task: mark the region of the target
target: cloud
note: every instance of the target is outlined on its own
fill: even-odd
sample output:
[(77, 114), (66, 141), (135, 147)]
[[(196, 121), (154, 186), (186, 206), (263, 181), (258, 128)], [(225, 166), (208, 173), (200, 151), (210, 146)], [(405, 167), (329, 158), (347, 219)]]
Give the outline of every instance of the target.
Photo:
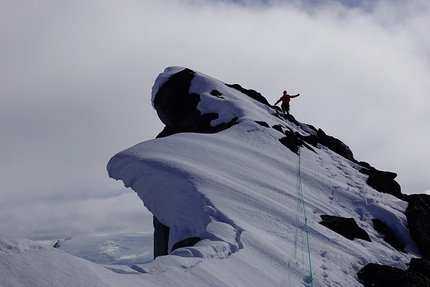
[[(11, 206), (2, 206), (0, 213), (1, 217), (9, 219), (1, 222), (0, 227), (3, 233), (12, 235), (17, 234), (39, 240), (48, 240), (65, 238), (83, 234), (96, 234), (130, 232), (152, 232), (152, 226), (144, 223), (152, 222), (152, 216), (144, 209), (143, 204), (134, 193), (128, 192), (116, 196), (112, 196), (105, 198), (80, 198), (63, 200), (65, 198), (47, 199), (40, 199), (24, 200)], [(19, 208), (20, 212), (14, 210)]]
[[(243, 1), (239, 4), (226, 1), (115, 1), (31, 2), (18, 0), (4, 3), (0, 16), (0, 34), (2, 41), (0, 52), (0, 75), (2, 79), (0, 106), (0, 179), (3, 185), (0, 194), (0, 200), (7, 208), (8, 223), (3, 223), (3, 228), (25, 234), (45, 232), (58, 235), (68, 233), (51, 220), (58, 216), (64, 226), (73, 226), (74, 232), (109, 229), (100, 219), (87, 226), (85, 218), (106, 218), (101, 215), (114, 211), (119, 218), (131, 218), (125, 198), (138, 200), (134, 193), (107, 177), (105, 165), (112, 155), (132, 145), (155, 137), (163, 127), (150, 104), (151, 87), (158, 74), (167, 66), (178, 65), (197, 70), (229, 83), (236, 83), (259, 91), (273, 103), (284, 89), (303, 95), (292, 102), (292, 112), (298, 120), (323, 128), (327, 133), (342, 139), (350, 146), (358, 159), (367, 161), (376, 167), (397, 172), (404, 192), (422, 192), (430, 187), (427, 147), (430, 120), (426, 109), (429, 105), (430, 45), (426, 29), (430, 25), (429, 4), (425, 1), (360, 1), (326, 1), (319, 5), (309, 1)], [(119, 196), (123, 198), (113, 209), (111, 203)], [(96, 205), (98, 210), (84, 208), (89, 203)], [(23, 210), (29, 210), (29, 218), (21, 216)], [(150, 223), (150, 216), (145, 212), (142, 216)]]

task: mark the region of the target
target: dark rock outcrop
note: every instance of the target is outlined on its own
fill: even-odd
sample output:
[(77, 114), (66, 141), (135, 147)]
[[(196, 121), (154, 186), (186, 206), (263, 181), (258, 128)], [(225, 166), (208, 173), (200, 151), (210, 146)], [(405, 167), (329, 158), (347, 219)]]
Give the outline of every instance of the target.
[[(307, 136), (303, 136), (296, 132), (294, 132), (287, 128), (286, 128), (285, 132), (281, 125), (274, 125), (272, 128), (284, 134), (286, 136), (278, 140), (284, 145), (284, 146), (288, 148), (293, 152), (297, 154), (299, 153), (299, 149), (302, 145), (303, 146), (312, 151), (315, 152), (315, 151), (309, 144), (308, 146), (308, 142), (312, 144), (314, 143), (315, 137), (311, 135)], [(315, 147), (316, 145), (318, 143), (315, 143)]]
[[(314, 147), (317, 147), (318, 143), (318, 137), (313, 135), (303, 136), (304, 135), (299, 135), (300, 139)], [(313, 148), (312, 150), (314, 151)]]
[(272, 128), (281, 133), (283, 133), (283, 129), (282, 126), (278, 124), (279, 125), (276, 125), (272, 126)]
[(430, 286), (430, 279), (419, 273), (411, 271), (398, 269), (397, 268), (371, 263), (361, 269), (357, 274), (358, 278), (363, 281), (363, 285), (367, 287), (423, 287)]
[(320, 224), (326, 227), (343, 236), (348, 239), (352, 240), (356, 238), (365, 240), (371, 242), (370, 238), (366, 231), (359, 227), (353, 218), (348, 218), (326, 215), (321, 215), (322, 220)]
[(282, 144), (288, 148), (293, 152), (297, 154), (298, 154), (299, 148), (300, 144), (301, 146), (301, 141), (292, 130), (287, 130), (283, 133), (287, 136), (280, 139), (279, 140)]
[(213, 90), (209, 93), (212, 95), (219, 98), (224, 99), (224, 96), (223, 98), (222, 93), (217, 90)]
[(168, 253), (168, 245), (170, 228), (163, 224), (154, 216), (153, 218), (154, 234), (154, 259), (159, 256), (167, 255)]
[(61, 245), (60, 240), (56, 240), (58, 241), (53, 245), (53, 248), (60, 248)]
[(327, 135), (322, 129), (318, 129), (317, 134), (320, 145), (321, 144), (340, 155), (354, 162), (357, 162), (354, 158), (353, 154), (349, 147), (340, 140), (331, 136)]
[(405, 253), (404, 246), (404, 245), (396, 236), (392, 229), (390, 228), (383, 222), (377, 218), (372, 219), (372, 220), (374, 227), (375, 230), (384, 236), (384, 241), (391, 245), (391, 246), (397, 250), (402, 252)]
[(397, 174), (393, 172), (384, 171), (380, 171), (372, 167), (370, 168), (362, 168), (358, 171), (369, 176), (366, 182), (369, 186), (380, 192), (390, 194), (400, 199), (404, 199), (404, 195), (401, 192), (401, 188), (399, 184), (394, 180), (397, 176)]
[(414, 240), (418, 247), (422, 255), (426, 258), (430, 260), (430, 196), (425, 194), (414, 194), (408, 196), (407, 200), (409, 204), (405, 212), (407, 219), (411, 236)]
[(270, 105), (266, 98), (256, 91), (251, 89), (246, 89), (242, 87), (238, 84), (226, 84), (227, 87), (233, 88), (239, 91), (255, 100), (268, 106), (270, 106)]
[(264, 127), (270, 128), (268, 127), (270, 127), (269, 124), (263, 121), (255, 121), (256, 123)]
[[(237, 123), (237, 118), (233, 119), (227, 123), (222, 123), (214, 127), (210, 125), (212, 120), (218, 119), (219, 115), (215, 112), (202, 114), (196, 107), (200, 101), (200, 95), (193, 93), (189, 93), (191, 82), (195, 76), (195, 72), (189, 69), (184, 69), (170, 77), (158, 90), (153, 101), (154, 107), (159, 117), (166, 127), (157, 137), (162, 137), (182, 132), (214, 133), (228, 128)], [(221, 98), (221, 93), (213, 89), (211, 94)]]
[(189, 69), (185, 69), (173, 75), (160, 87), (154, 98), (153, 103), (159, 117), (164, 124), (169, 127), (179, 131), (189, 131), (195, 121), (198, 120), (199, 113), (196, 108), (200, 100), (200, 96), (194, 93), (190, 94), (189, 90), (191, 86), (191, 82), (196, 73)]
[(430, 261), (424, 258), (412, 258), (410, 262), (409, 269), (407, 270), (419, 273), (430, 279)]

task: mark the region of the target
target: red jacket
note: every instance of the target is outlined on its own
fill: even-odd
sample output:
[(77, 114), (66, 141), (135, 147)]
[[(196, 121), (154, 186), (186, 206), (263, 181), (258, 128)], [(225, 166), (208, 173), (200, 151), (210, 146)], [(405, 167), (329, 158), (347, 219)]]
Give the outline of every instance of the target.
[(286, 94), (288, 95), (283, 95), (275, 104), (275, 105), (281, 101), (286, 104), (287, 103), (289, 103), (291, 98), (294, 98), (299, 96), (299, 94), (293, 96), (291, 95)]

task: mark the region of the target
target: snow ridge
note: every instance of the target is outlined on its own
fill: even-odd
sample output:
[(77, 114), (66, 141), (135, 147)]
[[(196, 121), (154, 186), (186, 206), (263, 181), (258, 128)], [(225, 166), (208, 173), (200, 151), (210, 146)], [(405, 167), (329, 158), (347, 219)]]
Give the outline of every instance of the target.
[[(352, 287), (367, 286), (430, 286), (425, 265), (430, 257), (417, 259), (429, 251), (422, 248), (428, 242), (425, 231), (420, 243), (410, 236), (426, 230), (430, 208), (430, 197), (402, 195), (394, 179), (395, 173), (377, 171), (368, 164), (356, 161), (347, 145), (310, 125), (297, 121), (293, 115), (285, 118), (258, 92), (227, 84), (201, 73), (180, 67), (170, 67), (158, 76), (152, 91), (152, 104), (166, 126), (156, 139), (140, 143), (113, 156), (107, 165), (108, 175), (134, 190), (155, 219), (154, 241), (163, 253), (148, 261), (148, 250), (136, 251), (139, 242), (148, 241), (147, 235), (73, 237), (69, 240), (59, 241), (56, 248), (44, 247), (30, 240), (0, 235), (0, 286), (151, 286), (301, 286)], [(353, 221), (356, 229), (369, 236), (358, 237), (345, 226), (337, 230), (321, 224), (323, 218), (328, 218), (336, 224)], [(397, 249), (385, 240), (386, 234), (376, 230), (374, 223), (375, 219), (395, 236), (404, 250)], [(405, 210), (419, 219), (411, 222), (405, 214)], [(309, 239), (312, 274), (309, 266), (307, 235)], [(307, 214), (308, 235), (305, 227), (304, 206)], [(386, 187), (394, 187), (394, 193), (383, 193), (377, 190), (391, 191)]]
[[(390, 195), (377, 192), (366, 184), (367, 176), (358, 171), (363, 167), (320, 144), (312, 146), (311, 139), (319, 134), (311, 126), (298, 122), (292, 117), (286, 120), (279, 117), (276, 109), (246, 95), (241, 91), (201, 73), (177, 67), (167, 69), (156, 79), (152, 93), (153, 104), (168, 126), (172, 123), (168, 110), (160, 110), (164, 104), (156, 98), (172, 96), (186, 102), (189, 95), (193, 103), (198, 101), (182, 123), (191, 123), (188, 133), (182, 124), (178, 133), (170, 126), (170, 135), (141, 143), (115, 155), (108, 163), (109, 176), (123, 181), (126, 186), (132, 188), (159, 221), (170, 228), (168, 247), (169, 256), (158, 256), (153, 263), (132, 266), (141, 272), (155, 274), (177, 273), (185, 268), (192, 277), (192, 285), (199, 286), (208, 279), (201, 274), (226, 274), (226, 278), (232, 278), (243, 271), (235, 283), (251, 286), (311, 286), (304, 233), (304, 219), (297, 179), (298, 157), (293, 146), (303, 146), (300, 151), (302, 164), (301, 178), (308, 216), (309, 234), (315, 286), (363, 286), (355, 274), (367, 264), (373, 262), (404, 269), (413, 256), (419, 256), (419, 251), (410, 236), (404, 211), (408, 203)], [(359, 239), (350, 240), (319, 224), (324, 214), (353, 218), (370, 236), (371, 242)], [(380, 234), (373, 229), (372, 218), (380, 218), (398, 235), (408, 253), (399, 252), (384, 241)], [(234, 121), (234, 125), (214, 133), (195, 133), (195, 116), (203, 118), (211, 114), (210, 128)], [(175, 90), (171, 80), (180, 73), (187, 73), (186, 80), (191, 79), (188, 91)], [(193, 245), (171, 250), (175, 243), (193, 237), (202, 239)], [(215, 281), (221, 286), (235, 285), (217, 277)], [(162, 85), (169, 85), (169, 89), (164, 89)]]

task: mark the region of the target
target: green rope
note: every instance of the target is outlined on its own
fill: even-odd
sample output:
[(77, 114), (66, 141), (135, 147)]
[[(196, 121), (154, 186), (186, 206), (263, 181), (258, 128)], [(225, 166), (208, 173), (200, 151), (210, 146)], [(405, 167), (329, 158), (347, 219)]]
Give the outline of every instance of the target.
[(300, 145), (298, 148), (298, 155), (299, 161), (298, 174), (299, 192), (300, 194), (303, 207), (304, 217), (305, 223), (305, 227), (307, 242), (308, 254), (309, 264), (310, 282), (312, 287), (313, 287), (313, 276), (311, 260), (311, 256), (309, 239), (309, 235), (308, 228), (306, 211), (304, 197), (302, 189), (301, 174), (301, 164)]

